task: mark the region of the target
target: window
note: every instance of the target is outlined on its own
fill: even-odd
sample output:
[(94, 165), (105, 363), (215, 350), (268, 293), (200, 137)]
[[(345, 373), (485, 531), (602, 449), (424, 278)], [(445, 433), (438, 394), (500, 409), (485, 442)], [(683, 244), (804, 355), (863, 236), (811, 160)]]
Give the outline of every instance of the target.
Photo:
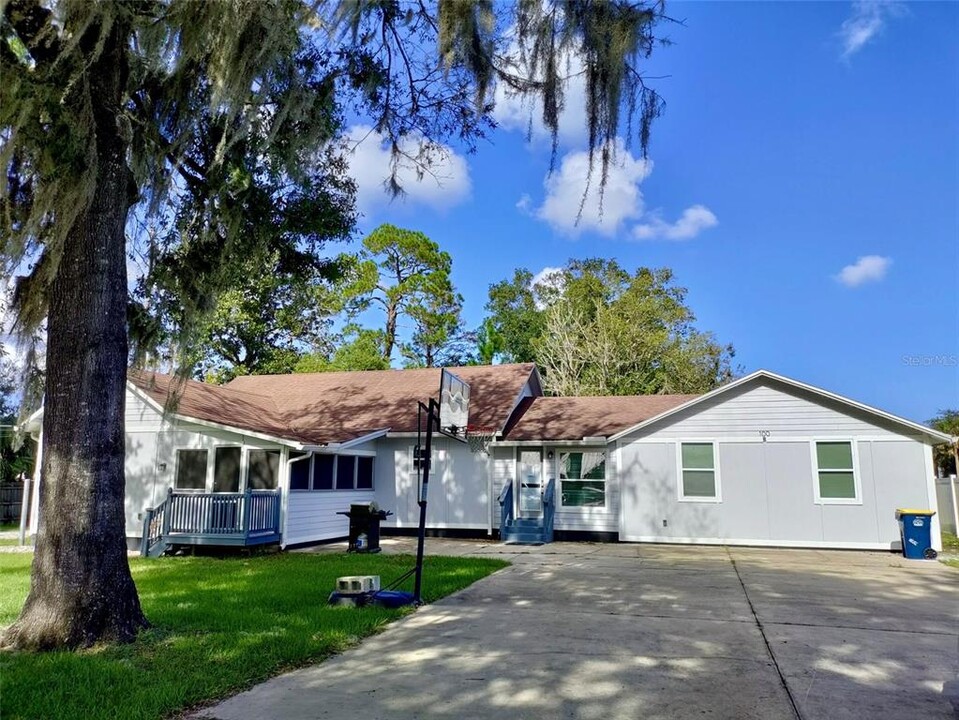
[(559, 452), (559, 473), (561, 484), (561, 505), (568, 507), (605, 507), (605, 476), (606, 454), (604, 450), (589, 452)]
[(175, 489), (200, 490), (205, 490), (206, 484), (208, 450), (178, 450), (176, 459)]
[(314, 456), (313, 465), (312, 490), (333, 490), (333, 484), (335, 455), (318, 454)]
[(815, 442), (815, 456), (817, 472), (816, 485), (816, 501), (834, 503), (859, 503), (858, 485), (853, 458), (852, 442), (847, 441)]
[(272, 450), (250, 450), (248, 456), (249, 465), (248, 476), (248, 488), (254, 490), (275, 489), (278, 484), (280, 456), (280, 452)]
[(357, 470), (356, 489), (373, 489), (373, 457), (357, 457)]
[(304, 455), (299, 458), (292, 458), (289, 464), (290, 472), (290, 490), (308, 490), (310, 486), (310, 479), (311, 459), (309, 455)]
[(215, 451), (213, 492), (228, 492), (232, 493), (239, 492), (241, 447), (216, 447)]
[(694, 501), (721, 501), (715, 455), (714, 443), (705, 443), (681, 443), (680, 450), (680, 499)]
[(355, 464), (356, 456), (336, 456), (336, 490), (351, 490), (354, 488), (355, 468)]

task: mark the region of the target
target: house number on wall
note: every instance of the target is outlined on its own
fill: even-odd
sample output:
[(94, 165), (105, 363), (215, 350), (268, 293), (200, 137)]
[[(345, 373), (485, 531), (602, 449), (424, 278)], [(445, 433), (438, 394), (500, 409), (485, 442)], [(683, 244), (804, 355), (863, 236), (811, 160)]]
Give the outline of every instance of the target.
[(771, 433), (770, 432), (769, 430), (759, 430), (759, 433), (761, 437), (763, 442), (766, 442)]

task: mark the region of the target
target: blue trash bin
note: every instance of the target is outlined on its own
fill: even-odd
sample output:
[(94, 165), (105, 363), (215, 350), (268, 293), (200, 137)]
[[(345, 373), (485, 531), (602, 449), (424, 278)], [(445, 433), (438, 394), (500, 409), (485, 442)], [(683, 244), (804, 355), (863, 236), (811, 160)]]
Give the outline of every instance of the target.
[(933, 559), (937, 558), (937, 552), (932, 548), (931, 521), (935, 511), (911, 509), (896, 509), (896, 517), (899, 523), (903, 554), (908, 559)]

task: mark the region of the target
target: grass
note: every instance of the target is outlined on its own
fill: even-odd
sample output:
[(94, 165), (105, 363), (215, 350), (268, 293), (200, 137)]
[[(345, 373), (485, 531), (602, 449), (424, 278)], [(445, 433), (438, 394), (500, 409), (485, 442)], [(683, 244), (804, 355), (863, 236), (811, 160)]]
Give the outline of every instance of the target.
[(950, 554), (955, 554), (959, 555), (959, 537), (946, 531), (942, 531), (941, 534), (943, 553)]
[[(154, 626), (127, 646), (106, 646), (78, 652), (0, 653), (0, 689), (4, 720), (43, 718), (96, 720), (101, 719), (157, 719), (228, 695), (285, 670), (319, 661), (376, 632), (409, 610), (330, 608), (326, 601), (338, 575), (380, 574), (384, 585), (413, 566), (413, 558), (406, 556), (284, 553), (243, 558), (184, 557), (130, 560), (144, 611)], [(428, 603), (451, 593), (507, 565), (498, 559), (430, 557), (425, 562), (423, 596)], [(10, 624), (16, 617), (28, 591), (31, 554), (0, 554), (0, 625)]]
[(941, 562), (946, 565), (953, 568), (959, 569), (959, 560), (951, 559), (946, 560), (942, 560)]
[(15, 531), (19, 530), (19, 521), (15, 522), (10, 522), (0, 523), (0, 532), (9, 531)]

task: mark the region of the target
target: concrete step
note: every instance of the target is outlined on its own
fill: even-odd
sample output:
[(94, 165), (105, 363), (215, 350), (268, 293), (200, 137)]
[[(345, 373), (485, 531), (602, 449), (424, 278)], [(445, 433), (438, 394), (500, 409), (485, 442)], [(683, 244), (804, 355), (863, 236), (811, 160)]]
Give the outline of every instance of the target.
[(529, 532), (507, 531), (504, 538), (504, 542), (508, 543), (529, 543), (542, 544), (545, 542), (543, 532)]
[(510, 526), (529, 528), (542, 528), (542, 521), (538, 519), (523, 518), (513, 520), (510, 524)]

